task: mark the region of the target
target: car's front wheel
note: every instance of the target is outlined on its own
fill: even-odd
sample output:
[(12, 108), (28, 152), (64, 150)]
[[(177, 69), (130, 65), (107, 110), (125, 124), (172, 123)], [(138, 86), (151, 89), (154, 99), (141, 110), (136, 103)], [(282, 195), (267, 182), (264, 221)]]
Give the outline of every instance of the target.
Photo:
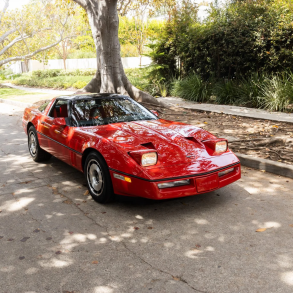
[(94, 200), (100, 203), (106, 203), (110, 202), (114, 199), (114, 195), (112, 183), (108, 167), (101, 155), (96, 152), (91, 152), (87, 157), (85, 162), (84, 171), (87, 183), (88, 188), (91, 195)]
[(35, 162), (39, 162), (44, 161), (50, 159), (51, 155), (47, 152), (40, 148), (38, 140), (36, 131), (34, 127), (32, 126), (31, 126), (28, 131), (28, 146), (30, 154)]

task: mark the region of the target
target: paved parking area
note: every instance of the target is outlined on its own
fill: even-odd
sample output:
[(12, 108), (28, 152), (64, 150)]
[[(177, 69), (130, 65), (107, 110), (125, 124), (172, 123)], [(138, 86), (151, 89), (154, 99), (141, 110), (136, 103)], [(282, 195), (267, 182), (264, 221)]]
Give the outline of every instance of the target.
[[(37, 292), (73, 292), (100, 293), (189, 292), (234, 293), (243, 292), (289, 293), (293, 291), (293, 180), (258, 171), (243, 168), (243, 177), (240, 181), (218, 191), (192, 197), (162, 201), (118, 197), (117, 201), (109, 205), (98, 205), (86, 194), (83, 174), (54, 158), (46, 163), (37, 164), (30, 159), (27, 148), (27, 139), (21, 128), (21, 109), (0, 103), (0, 293)], [(268, 228), (262, 232), (255, 232), (260, 228)]]

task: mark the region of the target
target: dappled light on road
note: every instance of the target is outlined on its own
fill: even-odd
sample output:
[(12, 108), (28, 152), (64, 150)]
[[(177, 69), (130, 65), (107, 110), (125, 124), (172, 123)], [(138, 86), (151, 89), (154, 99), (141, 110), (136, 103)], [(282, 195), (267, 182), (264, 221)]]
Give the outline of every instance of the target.
[(282, 278), (281, 276), (283, 282), (289, 285), (293, 286), (293, 271), (289, 271), (291, 272), (286, 272), (282, 274)]
[(17, 127), (18, 142), (24, 141), (20, 145), (8, 146), (7, 128), (3, 133), (4, 138), (0, 153), (0, 249), (0, 287), (12, 284), (6, 292), (95, 292), (102, 293), (155, 292), (166, 293), (201, 292), (218, 293), (235, 292), (239, 293), (254, 292), (293, 292), (293, 254), (292, 245), (293, 223), (293, 180), (246, 168), (243, 168), (243, 178), (238, 182), (214, 192), (183, 198), (161, 201), (153, 201), (141, 198), (129, 198), (118, 196), (116, 202), (108, 205), (100, 205), (93, 201), (86, 191), (83, 174), (54, 158), (43, 164), (34, 163), (29, 157), (24, 135), (19, 128), (19, 124), (8, 123)]

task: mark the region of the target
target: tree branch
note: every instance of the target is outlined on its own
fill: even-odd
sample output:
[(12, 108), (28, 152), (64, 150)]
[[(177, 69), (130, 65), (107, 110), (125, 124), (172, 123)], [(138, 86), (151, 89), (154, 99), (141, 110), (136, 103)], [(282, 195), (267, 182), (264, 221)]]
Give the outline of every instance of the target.
[(5, 59), (0, 61), (0, 67), (7, 63), (14, 61), (18, 61), (26, 59), (29, 59), (34, 56), (41, 52), (49, 49), (59, 44), (63, 39), (61, 38), (56, 42), (48, 46), (41, 48), (37, 50), (32, 53), (22, 56), (18, 56)]
[(88, 3), (88, 0), (72, 0), (81, 6), (85, 9)]
[[(36, 35), (36, 34), (46, 30), (50, 30), (50, 28), (47, 28), (45, 29), (33, 32), (31, 35), (27, 35), (23, 36), (22, 35), (17, 37), (6, 46), (0, 51), (0, 56), (4, 54), (6, 51), (17, 43), (21, 41), (23, 41), (28, 38), (31, 38)], [(17, 31), (17, 29), (14, 30)]]
[(12, 29), (9, 31), (8, 31), (1, 36), (0, 37), (0, 43), (2, 43), (8, 36), (18, 30), (15, 28), (13, 29)]
[(131, 2), (131, 0), (123, 1), (125, 0), (121, 0), (119, 1), (120, 5), (117, 5), (117, 9), (118, 13), (122, 16), (125, 16), (126, 12), (127, 14), (127, 9)]
[(9, 5), (9, 0), (6, 0), (4, 4), (4, 6), (1, 14), (0, 15), (0, 25), (1, 23), (2, 18), (6, 11)]

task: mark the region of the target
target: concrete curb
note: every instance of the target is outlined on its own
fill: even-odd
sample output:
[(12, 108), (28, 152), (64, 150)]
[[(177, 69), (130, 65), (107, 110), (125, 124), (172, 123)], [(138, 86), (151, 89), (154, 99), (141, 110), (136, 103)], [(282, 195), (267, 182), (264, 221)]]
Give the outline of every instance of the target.
[(234, 154), (240, 159), (241, 165), (261, 170), (265, 170), (267, 172), (286, 177), (293, 178), (293, 165), (290, 165), (283, 163), (260, 158), (252, 157), (251, 156), (237, 153)]
[(1, 99), (0, 97), (0, 103), (4, 103), (20, 107), (25, 108), (30, 107), (34, 104), (28, 103), (27, 103), (16, 101), (11, 100), (7, 99)]

